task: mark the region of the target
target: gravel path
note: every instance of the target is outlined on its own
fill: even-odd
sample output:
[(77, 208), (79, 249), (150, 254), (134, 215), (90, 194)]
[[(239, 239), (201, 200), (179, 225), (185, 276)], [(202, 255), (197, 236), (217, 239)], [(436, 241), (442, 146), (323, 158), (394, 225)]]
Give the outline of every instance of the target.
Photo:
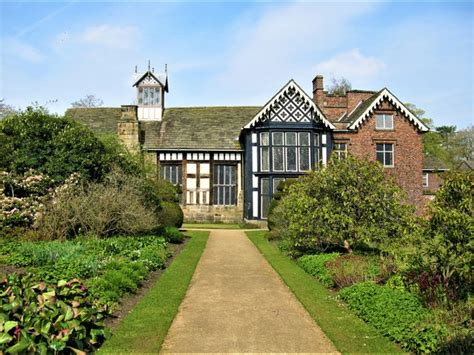
[(242, 231), (234, 230), (212, 230), (206, 248), (200, 260), (186, 295), (172, 324), (161, 350), (169, 353), (198, 352), (203, 353), (230, 352), (327, 353), (337, 352), (334, 346), (317, 325), (268, 263)]

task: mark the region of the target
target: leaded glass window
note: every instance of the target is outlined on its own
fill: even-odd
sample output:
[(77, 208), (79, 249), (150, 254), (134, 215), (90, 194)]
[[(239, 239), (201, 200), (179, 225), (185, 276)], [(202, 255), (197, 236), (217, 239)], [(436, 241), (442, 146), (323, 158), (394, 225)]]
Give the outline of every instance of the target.
[(311, 166), (311, 134), (308, 132), (289, 132), (273, 131), (270, 136), (269, 132), (264, 132), (260, 133), (260, 171), (265, 172), (302, 172), (310, 170)]
[[(174, 163), (171, 164), (167, 163), (160, 163), (160, 175), (161, 179), (165, 180), (179, 187), (179, 191), (181, 192), (182, 182), (182, 165)], [(179, 192), (178, 193), (179, 204), (182, 200), (181, 193)]]
[(263, 218), (267, 218), (268, 214), (269, 205), (271, 200), (270, 187), (270, 179), (268, 178), (261, 178), (260, 181), (261, 186), (260, 189), (260, 197), (261, 217)]
[(236, 205), (237, 185), (237, 169), (235, 165), (228, 165), (218, 164), (214, 165), (213, 188), (213, 201), (214, 205)]
[(150, 106), (156, 106), (160, 104), (161, 95), (160, 88), (158, 87), (149, 87), (145, 86), (143, 87), (139, 87), (138, 92), (138, 103), (139, 105)]

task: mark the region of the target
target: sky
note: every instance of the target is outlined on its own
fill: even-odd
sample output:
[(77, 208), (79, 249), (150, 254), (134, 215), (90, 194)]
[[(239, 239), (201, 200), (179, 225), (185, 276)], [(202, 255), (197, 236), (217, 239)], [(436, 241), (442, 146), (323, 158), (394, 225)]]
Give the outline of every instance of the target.
[(168, 64), (169, 90), (165, 100), (165, 107), (263, 105), (292, 78), (308, 93), (312, 94), (312, 80), (316, 74), (324, 75), (326, 86), (334, 79), (347, 78), (355, 89), (378, 90), (387, 86), (402, 102), (410, 102), (425, 110), (436, 126), (455, 125), (460, 129), (474, 125), (474, 69), (473, 64), (474, 42), (474, 8), (472, 2), (336, 2), (158, 2), (154, 1), (128, 2), (124, 1), (106, 2), (83, 1), (53, 2), (3, 1), (0, 5), (0, 97), (16, 108), (24, 108), (33, 102), (46, 106), (52, 111), (61, 114), (75, 101), (91, 93), (101, 99), (108, 108), (133, 103), (137, 94), (132, 86), (135, 64), (139, 71), (145, 71), (149, 59), (156, 72), (162, 72)]

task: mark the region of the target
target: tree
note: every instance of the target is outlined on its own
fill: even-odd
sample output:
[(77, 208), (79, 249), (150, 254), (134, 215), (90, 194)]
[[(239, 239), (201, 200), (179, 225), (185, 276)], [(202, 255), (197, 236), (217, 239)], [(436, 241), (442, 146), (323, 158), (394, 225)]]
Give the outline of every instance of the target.
[(446, 301), (464, 297), (474, 290), (472, 267), (474, 260), (474, 173), (470, 171), (456, 172), (445, 173), (443, 185), (438, 191), (435, 198), (430, 206), (431, 216), (426, 233), (425, 243), (420, 250), (422, 257), (420, 264), (422, 270), (440, 281), (439, 286), (443, 290)]
[(6, 104), (5, 99), (0, 99), (0, 120), (15, 112), (17, 112), (16, 111), (13, 106)]
[(20, 111), (0, 121), (0, 169), (19, 174), (23, 174), (31, 169), (49, 176), (58, 184), (64, 182), (72, 173), (79, 172), (84, 179), (96, 180), (101, 178), (108, 167), (106, 156), (106, 149), (92, 131), (73, 120), (56, 116), (49, 113), (42, 107), (37, 108), (29, 107), (24, 111)]
[(95, 97), (95, 95), (93, 95), (89, 94), (75, 102), (71, 103), (72, 107), (77, 108), (90, 108), (99, 107), (103, 105), (103, 100), (100, 99)]
[(333, 77), (331, 80), (331, 84), (328, 89), (329, 94), (336, 95), (345, 95), (348, 91), (352, 89), (352, 86), (350, 82), (345, 78), (337, 79)]
[(278, 208), (283, 217), (276, 223), (285, 226), (279, 229), (292, 253), (319, 252), (327, 249), (338, 248), (351, 252), (353, 247), (362, 243), (375, 247), (384, 248), (415, 229), (414, 216), (414, 207), (404, 203), (405, 196), (401, 189), (392, 181), (385, 177), (382, 166), (377, 162), (362, 160), (350, 156), (345, 159), (331, 159), (327, 167), (320, 171), (314, 171), (303, 177), (289, 187), (288, 191), (283, 197)]

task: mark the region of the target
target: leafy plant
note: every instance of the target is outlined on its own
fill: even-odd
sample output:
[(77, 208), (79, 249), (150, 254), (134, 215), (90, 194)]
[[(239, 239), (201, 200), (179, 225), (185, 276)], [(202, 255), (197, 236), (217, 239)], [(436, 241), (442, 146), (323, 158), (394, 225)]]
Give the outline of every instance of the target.
[(107, 309), (96, 304), (92, 301), (86, 288), (76, 278), (70, 281), (60, 280), (56, 285), (48, 285), (44, 283), (36, 283), (32, 275), (20, 275), (13, 274), (0, 281), (0, 352), (11, 353), (46, 353), (69, 352), (93, 352), (101, 345), (107, 334), (103, 322), (108, 313)]
[(383, 249), (406, 234), (410, 234), (417, 227), (413, 215), (413, 207), (405, 204), (403, 191), (386, 177), (380, 164), (364, 160), (359, 160), (350, 156), (345, 159), (332, 159), (326, 168), (311, 173), (298, 179), (296, 183), (292, 184), (280, 202), (282, 216), (281, 220), (283, 237), (288, 240), (295, 252), (311, 253), (324, 251), (331, 248), (342, 248), (351, 253), (353, 245), (365, 243), (370, 246)]
[(326, 263), (326, 268), (334, 283), (338, 288), (343, 288), (364, 281), (379, 281), (381, 274), (380, 260), (376, 257), (371, 256), (353, 255), (343, 255), (331, 260)]
[(166, 227), (163, 233), (165, 238), (168, 242), (177, 244), (182, 243), (184, 239), (184, 235), (175, 227)]
[(303, 256), (298, 259), (297, 262), (298, 265), (309, 274), (315, 276), (323, 284), (327, 287), (334, 287), (334, 281), (331, 274), (326, 266), (327, 262), (331, 261), (335, 259), (339, 256), (339, 253), (327, 253), (329, 254), (307, 255)]
[(384, 335), (397, 342), (404, 348), (410, 351), (419, 352), (431, 352), (435, 351), (445, 336), (446, 330), (444, 326), (429, 323), (430, 312), (422, 306), (417, 297), (407, 292), (392, 289), (386, 286), (377, 285), (371, 282), (364, 282), (342, 289), (339, 293), (339, 295), (357, 315), (372, 325), (380, 332)]

